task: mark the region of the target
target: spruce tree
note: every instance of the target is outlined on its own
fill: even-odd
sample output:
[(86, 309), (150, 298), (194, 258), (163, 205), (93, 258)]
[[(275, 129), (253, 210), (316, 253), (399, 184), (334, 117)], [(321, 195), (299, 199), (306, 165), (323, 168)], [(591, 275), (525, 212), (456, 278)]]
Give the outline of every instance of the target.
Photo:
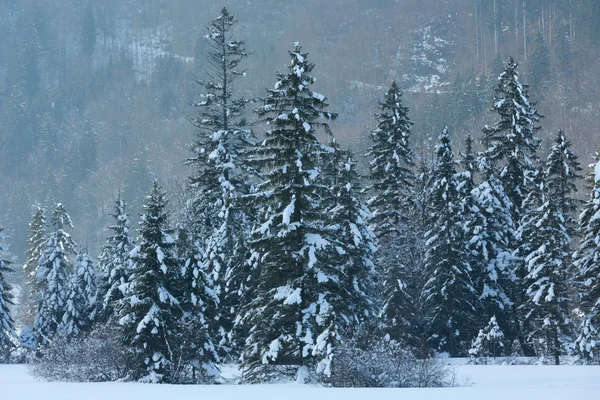
[(495, 316), (492, 316), (485, 328), (479, 330), (477, 337), (475, 338), (469, 351), (469, 356), (474, 357), (495, 357), (502, 354), (504, 346), (504, 335), (496, 320)]
[[(180, 302), (183, 313), (181, 334), (184, 341), (183, 352), (186, 362), (190, 363), (193, 369), (193, 374), (196, 382), (203, 382), (208, 377), (214, 376), (216, 372), (215, 362), (219, 360), (209, 327), (210, 320), (214, 318), (219, 305), (219, 299), (213, 288), (213, 283), (204, 269), (202, 253), (203, 247), (197, 242), (190, 242), (191, 235), (185, 229), (179, 228), (177, 241), (181, 266), (181, 278), (182, 292)], [(201, 376), (195, 376), (198, 369)]]
[(46, 225), (46, 219), (44, 215), (44, 211), (41, 207), (36, 206), (29, 224), (26, 255), (26, 260), (23, 266), (25, 282), (24, 300), (20, 306), (25, 307), (24, 317), (25, 316), (24, 322), (30, 329), (33, 325), (35, 313), (35, 308), (40, 295), (39, 291), (40, 283), (37, 276), (40, 256), (42, 252), (43, 246), (47, 240)]
[(81, 333), (89, 331), (92, 327), (95, 321), (98, 307), (97, 302), (98, 289), (97, 288), (97, 273), (95, 265), (87, 249), (77, 255), (75, 263), (74, 270), (69, 279), (69, 286), (65, 311), (58, 327), (59, 333), (68, 339), (76, 337)]
[(373, 224), (377, 235), (381, 240), (394, 232), (398, 232), (401, 225), (407, 221), (414, 192), (415, 176), (412, 170), (414, 166), (414, 154), (410, 146), (410, 129), (413, 124), (408, 117), (408, 108), (402, 105), (401, 94), (400, 90), (394, 80), (380, 105), (380, 113), (376, 114), (377, 127), (371, 134), (374, 144), (369, 150), (366, 156), (371, 157), (370, 168), (373, 196), (369, 201), (369, 205), (373, 210)]
[(566, 137), (565, 133), (561, 129), (558, 133), (554, 144), (551, 148), (546, 164), (546, 184), (550, 190), (549, 196), (558, 202), (558, 206), (565, 219), (564, 223), (568, 234), (571, 236), (575, 235), (577, 231), (577, 220), (575, 215), (579, 208), (582, 202), (577, 198), (578, 188), (577, 190), (578, 182), (582, 177), (580, 173), (582, 169), (577, 156), (571, 149), (572, 144)]
[(14, 272), (9, 266), (13, 263), (4, 257), (8, 256), (4, 241), (3, 228), (0, 226), (0, 363), (8, 362), (14, 345), (13, 341), (16, 337), (16, 333), (13, 320), (10, 311), (9, 306), (13, 305), (12, 285), (7, 282), (5, 274)]
[(38, 344), (47, 344), (56, 333), (59, 325), (66, 310), (69, 285), (69, 278), (73, 268), (69, 261), (69, 256), (76, 254), (74, 241), (66, 230), (72, 228), (72, 222), (63, 205), (59, 202), (52, 214), (52, 231), (44, 246), (39, 262), (37, 277), (40, 286), (37, 310), (34, 322), (34, 330), (38, 338)]
[[(233, 86), (237, 78), (246, 74), (241, 65), (248, 56), (244, 41), (233, 39), (232, 34), (237, 21), (224, 7), (219, 16), (209, 23), (205, 37), (207, 41), (207, 80), (197, 82), (203, 91), (200, 101), (194, 104), (199, 108), (199, 115), (192, 120), (197, 129), (197, 138), (191, 147), (194, 156), (187, 161), (194, 169), (194, 174), (190, 178), (192, 193), (191, 208), (193, 212), (191, 224), (194, 242), (202, 243), (205, 248), (202, 252), (204, 267), (214, 284), (222, 303), (220, 319), (213, 328), (223, 337), (232, 334), (233, 321), (239, 312), (239, 287), (244, 280), (243, 273), (249, 227), (242, 197), (249, 192), (247, 180), (245, 157), (250, 145), (251, 132), (247, 128), (244, 113), (247, 99), (235, 97)], [(240, 341), (234, 340), (233, 346)]]
[(108, 228), (113, 232), (107, 239), (99, 258), (99, 274), (102, 280), (99, 290), (99, 294), (103, 297), (98, 299), (99, 313), (99, 321), (106, 321), (112, 318), (118, 318), (118, 311), (121, 305), (120, 303), (126, 294), (131, 264), (129, 254), (133, 248), (134, 244), (131, 235), (131, 227), (128, 214), (126, 212), (126, 203), (119, 196), (115, 204), (115, 211), (112, 215), (115, 223)]
[(434, 165), (428, 186), (427, 196), (430, 208), (430, 230), (426, 233), (425, 268), (430, 277), (425, 287), (425, 297), (431, 308), (430, 335), (431, 344), (439, 350), (447, 352), (454, 356), (465, 355), (473, 335), (474, 316), (476, 308), (476, 296), (471, 276), (472, 272), (466, 247), (463, 215), (461, 211), (460, 180), (456, 170), (456, 165), (447, 128), (445, 128), (440, 137), (440, 141), (436, 148)]
[[(524, 313), (523, 305), (527, 300), (524, 278), (528, 273), (523, 259), (533, 248), (533, 242), (521, 228), (530, 211), (534, 208), (539, 197), (538, 189), (540, 182), (539, 163), (537, 152), (540, 146), (540, 140), (535, 134), (540, 128), (537, 123), (541, 117), (530, 101), (526, 85), (520, 83), (517, 64), (511, 57), (498, 79), (493, 104), (492, 111), (498, 115), (499, 121), (492, 126), (486, 126), (483, 130), (482, 142), (486, 145), (485, 156), (489, 163), (498, 170), (498, 176), (512, 205), (511, 215), (517, 229), (521, 229), (520, 235), (515, 235), (515, 241), (509, 245), (515, 252), (512, 268), (516, 279), (509, 297), (514, 303), (512, 329), (505, 332), (510, 340), (517, 338), (526, 356), (534, 356), (534, 350), (526, 340), (530, 332)], [(530, 232), (535, 236), (535, 231)]]
[(536, 137), (536, 133), (540, 128), (537, 123), (541, 117), (534, 108), (534, 104), (530, 102), (527, 90), (528, 86), (520, 83), (517, 69), (518, 65), (511, 57), (503, 72), (499, 77), (491, 110), (499, 115), (499, 121), (492, 126), (486, 126), (483, 131), (483, 142), (488, 146), (486, 150), (486, 157), (491, 164), (499, 168), (499, 176), (507, 194), (513, 205), (513, 220), (519, 221), (523, 213), (523, 203), (534, 184), (538, 171), (538, 158), (536, 153), (540, 146), (540, 139)]
[(264, 179), (252, 197), (261, 212), (261, 219), (254, 228), (250, 243), (251, 255), (249, 261), (252, 268), (252, 300), (246, 307), (245, 320), (250, 329), (243, 357), (244, 380), (249, 382), (266, 381), (281, 375), (295, 376), (323, 360), (320, 352), (333, 346), (328, 335), (330, 324), (338, 324), (340, 317), (333, 306), (338, 295), (332, 288), (340, 277), (339, 270), (331, 267), (331, 244), (326, 238), (328, 234), (324, 200), (327, 187), (318, 164), (324, 149), (317, 136), (319, 130), (331, 134), (326, 121), (335, 118), (336, 114), (325, 111), (327, 104), (324, 96), (309, 89), (316, 79), (310, 75), (314, 67), (297, 42), (290, 54), (291, 60), (287, 73), (277, 73), (278, 81), (273, 89), (269, 89), (263, 105), (255, 111), (269, 128), (252, 161), (263, 171)]
[(384, 331), (393, 339), (413, 348), (419, 348), (416, 325), (416, 308), (419, 283), (415, 273), (422, 269), (422, 260), (417, 249), (419, 242), (419, 230), (416, 223), (420, 220), (417, 214), (415, 187), (416, 177), (413, 171), (416, 157), (410, 146), (411, 128), (413, 124), (408, 115), (408, 108), (402, 104), (402, 96), (398, 86), (394, 80), (379, 106), (380, 112), (375, 115), (377, 126), (371, 133), (373, 145), (367, 154), (370, 159), (370, 176), (372, 197), (368, 203), (373, 213), (371, 221), (378, 243), (378, 252), (376, 258), (376, 264), (382, 277), (383, 291), (383, 305), (381, 311), (381, 320), (384, 326)]
[(361, 192), (360, 178), (356, 170), (356, 165), (351, 152), (340, 149), (335, 139), (326, 153), (326, 160), (334, 167), (324, 173), (325, 179), (330, 182), (330, 197), (325, 198), (325, 211), (328, 216), (328, 223), (331, 227), (327, 237), (332, 247), (327, 261), (328, 265), (323, 265), (321, 278), (327, 277), (330, 294), (327, 298), (331, 308), (330, 327), (320, 335), (323, 340), (317, 340), (317, 347), (313, 354), (321, 359), (316, 371), (330, 377), (336, 354), (335, 346), (352, 335), (362, 323), (373, 321), (375, 316), (374, 287), (375, 272), (373, 258), (376, 249), (374, 243), (375, 237), (368, 224), (371, 213), (359, 196)]
[(169, 227), (166, 194), (156, 181), (143, 205), (144, 212), (141, 217), (137, 243), (131, 253), (132, 265), (128, 279), (129, 284), (123, 304), (122, 317), (119, 322), (123, 327), (125, 343), (133, 349), (134, 355), (132, 377), (140, 381), (156, 383), (173, 382), (174, 369), (180, 349), (180, 339), (177, 332), (182, 314), (180, 303), (180, 264), (175, 252), (176, 243), (173, 236), (174, 230)]
[(573, 196), (577, 190), (576, 181), (579, 177), (578, 173), (581, 169), (576, 157), (569, 149), (570, 145), (561, 130), (558, 135), (545, 164), (542, 177), (540, 205), (523, 218), (519, 233), (526, 241), (522, 246), (525, 250), (519, 252), (524, 255), (528, 273), (523, 281), (527, 287), (528, 302), (523, 307), (533, 329), (530, 335), (532, 339), (537, 339), (545, 344), (546, 354), (552, 356), (555, 363), (559, 365), (560, 355), (564, 352), (562, 341), (571, 331), (571, 322), (569, 314), (569, 293), (568, 274), (571, 264), (571, 236), (575, 230), (573, 218), (569, 216), (577, 209), (577, 200)]
[(482, 181), (471, 190), (470, 196), (472, 200), (468, 207), (464, 207), (462, 211), (468, 214), (465, 230), (467, 235), (467, 251), (472, 269), (472, 277), (476, 293), (478, 297), (478, 314), (477, 323), (481, 328), (493, 317), (504, 330), (509, 330), (512, 325), (512, 308), (514, 304), (510, 297), (513, 289), (515, 278), (512, 268), (514, 263), (511, 245), (514, 241), (515, 233), (515, 227), (511, 214), (512, 204), (506, 194), (494, 167), (490, 165), (484, 155), (480, 155), (478, 162), (478, 169), (482, 174)]
[(573, 257), (576, 270), (575, 288), (580, 300), (579, 308), (583, 313), (579, 335), (575, 343), (575, 348), (578, 354), (586, 361), (597, 358), (600, 353), (598, 349), (600, 342), (600, 264), (596, 261), (600, 260), (600, 221), (597, 217), (600, 212), (600, 154), (596, 153), (595, 162), (592, 166), (592, 170), (588, 180), (591, 184), (591, 190), (588, 201), (584, 205), (583, 210), (579, 218), (579, 231), (582, 236), (581, 242)]

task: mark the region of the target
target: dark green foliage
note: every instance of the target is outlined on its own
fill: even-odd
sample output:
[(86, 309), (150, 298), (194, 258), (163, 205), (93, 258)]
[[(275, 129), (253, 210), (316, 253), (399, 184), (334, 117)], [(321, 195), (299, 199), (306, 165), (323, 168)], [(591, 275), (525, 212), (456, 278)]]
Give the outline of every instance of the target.
[(144, 212), (141, 216), (137, 244), (131, 253), (132, 267), (120, 322), (123, 327), (125, 343), (135, 350), (135, 365), (132, 378), (147, 382), (172, 382), (176, 370), (181, 343), (177, 332), (182, 315), (180, 302), (181, 294), (180, 265), (175, 252), (176, 243), (173, 236), (174, 231), (169, 226), (166, 195), (156, 181), (143, 205)]
[(52, 231), (44, 245), (39, 261), (36, 277), (39, 284), (39, 296), (35, 299), (38, 303), (34, 323), (34, 331), (37, 335), (39, 344), (48, 344), (57, 332), (60, 323), (66, 310), (69, 287), (69, 278), (73, 270), (69, 257), (76, 254), (75, 244), (67, 230), (73, 227), (70, 218), (62, 204), (58, 203), (52, 214)]
[(264, 172), (264, 180), (252, 197), (261, 212), (261, 219), (254, 229), (250, 244), (251, 256), (249, 261), (252, 268), (252, 301), (247, 305), (244, 318), (251, 329), (243, 356), (244, 381), (254, 382), (269, 380), (279, 374), (296, 376), (300, 367), (313, 367), (319, 362), (324, 365), (330, 357), (332, 327), (342, 322), (342, 317), (333, 306), (339, 293), (335, 292), (336, 282), (343, 278), (341, 270), (329, 262), (332, 250), (324, 214), (327, 183), (321, 173), (319, 164), (324, 148), (316, 136), (319, 129), (330, 133), (327, 122), (337, 115), (326, 111), (327, 104), (324, 96), (311, 91), (310, 87), (316, 79), (310, 75), (315, 65), (309, 62), (297, 43), (294, 50), (290, 51), (291, 62), (286, 73), (277, 74), (278, 81), (273, 89), (268, 90), (263, 106), (255, 110), (269, 128), (252, 161)]
[(131, 262), (129, 255), (134, 245), (131, 235), (131, 228), (128, 215), (126, 212), (126, 203), (119, 197), (116, 201), (114, 214), (112, 214), (115, 223), (108, 228), (113, 232), (107, 239), (99, 258), (99, 271), (102, 281), (100, 287), (98, 305), (100, 309), (99, 314), (99, 320), (105, 322), (111, 319), (118, 319), (119, 311), (122, 306), (121, 301), (125, 296), (127, 291), (128, 279), (130, 274)]
[(206, 81), (196, 81), (202, 89), (201, 100), (193, 105), (199, 108), (199, 115), (191, 120), (197, 128), (197, 139), (191, 146), (194, 156), (186, 162), (195, 169), (190, 179), (192, 193), (191, 206), (192, 214), (190, 224), (193, 242), (203, 243), (202, 256), (203, 268), (208, 274), (222, 303), (218, 320), (211, 322), (211, 329), (222, 335), (224, 345), (230, 338), (234, 353), (239, 354), (241, 338), (234, 338), (233, 323), (239, 313), (239, 306), (244, 295), (246, 245), (249, 229), (248, 213), (241, 197), (249, 193), (249, 185), (245, 159), (248, 151), (252, 145), (250, 141), (251, 133), (247, 128), (244, 113), (247, 100), (234, 95), (233, 85), (237, 78), (246, 74), (240, 67), (248, 55), (243, 41), (231, 39), (237, 21), (224, 7), (219, 16), (209, 23), (205, 37), (207, 41), (206, 62)]
[(4, 240), (4, 236), (2, 233), (3, 228), (0, 226), (0, 363), (4, 363), (9, 361), (11, 350), (15, 347), (14, 342), (16, 338), (16, 333), (13, 320), (11, 316), (9, 306), (13, 305), (12, 285), (7, 282), (6, 274), (14, 272), (10, 266), (13, 263), (5, 258), (8, 254), (5, 247)]
[(427, 196), (430, 209), (428, 217), (430, 230), (426, 233), (425, 266), (430, 278), (426, 284), (424, 294), (431, 310), (430, 335), (431, 345), (441, 351), (446, 351), (454, 356), (465, 355), (473, 335), (477, 299), (471, 276), (472, 272), (466, 247), (466, 240), (463, 227), (465, 222), (461, 209), (460, 176), (457, 175), (454, 158), (447, 129), (446, 127), (440, 137), (440, 141), (436, 149), (436, 156), (428, 185)]
[(579, 247), (573, 256), (576, 269), (575, 289), (579, 299), (579, 308), (584, 314), (582, 319), (578, 337), (575, 343), (575, 350), (584, 360), (588, 361), (598, 357), (599, 353), (598, 346), (600, 342), (600, 265), (597, 261), (600, 257), (600, 220), (597, 216), (600, 211), (600, 183), (599, 170), (600, 157), (597, 152), (588, 180), (591, 185), (591, 190), (588, 201), (584, 204), (583, 211), (579, 218), (579, 233), (583, 236)]
[(482, 140), (486, 148), (486, 156), (489, 162), (499, 168), (499, 176), (505, 188), (506, 193), (513, 204), (513, 218), (518, 221), (520, 219), (524, 201), (531, 190), (537, 175), (537, 165), (538, 159), (536, 153), (540, 146), (540, 139), (535, 136), (540, 127), (536, 125), (541, 117), (530, 102), (527, 91), (527, 85), (520, 84), (517, 70), (518, 64), (511, 57), (499, 78), (493, 104), (492, 111), (498, 114), (500, 120), (492, 126), (485, 126)]

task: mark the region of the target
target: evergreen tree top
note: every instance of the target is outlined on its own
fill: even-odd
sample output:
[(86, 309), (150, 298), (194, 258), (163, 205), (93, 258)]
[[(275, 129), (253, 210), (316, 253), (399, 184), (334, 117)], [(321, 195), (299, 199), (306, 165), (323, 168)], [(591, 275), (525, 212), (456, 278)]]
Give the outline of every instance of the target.
[(566, 138), (564, 131), (560, 130), (556, 137), (547, 159), (544, 173), (546, 178), (545, 183), (548, 187), (550, 198), (558, 202), (561, 211), (566, 215), (576, 212), (580, 203), (574, 196), (578, 192), (577, 185), (577, 181), (582, 177), (580, 173), (582, 169), (578, 160), (578, 156), (571, 150), (572, 143)]
[(57, 203), (56, 207), (52, 214), (52, 224), (56, 230), (63, 230), (66, 228), (73, 228), (73, 225), (71, 219), (62, 203)]

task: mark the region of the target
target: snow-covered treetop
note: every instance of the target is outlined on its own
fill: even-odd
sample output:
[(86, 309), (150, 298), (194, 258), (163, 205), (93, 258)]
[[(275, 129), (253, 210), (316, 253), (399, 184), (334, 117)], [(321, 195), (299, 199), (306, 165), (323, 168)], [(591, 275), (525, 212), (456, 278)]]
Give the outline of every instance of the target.
[(67, 214), (66, 210), (62, 204), (63, 203), (57, 203), (56, 207), (52, 214), (52, 224), (56, 230), (62, 230), (66, 228), (72, 229), (73, 225), (69, 215)]

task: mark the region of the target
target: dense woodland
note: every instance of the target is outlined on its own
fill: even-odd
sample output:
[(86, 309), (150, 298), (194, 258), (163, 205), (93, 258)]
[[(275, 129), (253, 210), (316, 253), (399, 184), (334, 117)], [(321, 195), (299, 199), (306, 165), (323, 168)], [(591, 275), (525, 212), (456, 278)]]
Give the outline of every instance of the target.
[(597, 116), (597, 68), (600, 34), (593, 22), (600, 9), (593, 1), (432, 1), (429, 9), (421, 2), (379, 0), (284, 6), (266, 1), (248, 3), (235, 10), (238, 21), (226, 9), (202, 8), (202, 2), (100, 1), (82, 5), (63, 1), (51, 8), (37, 2), (2, 2), (2, 31), (14, 40), (2, 43), (0, 181), (5, 190), (0, 201), (5, 214), (0, 252), (0, 339), (2, 359), (22, 359), (48, 367), (52, 360), (69, 359), (67, 352), (93, 348), (95, 354), (119, 354), (114, 367), (82, 372), (86, 379), (189, 383), (218, 380), (220, 362), (239, 362), (245, 383), (272, 381), (284, 376), (339, 385), (350, 364), (366, 355), (387, 354), (372, 362), (380, 369), (390, 358), (422, 360), (444, 353), (454, 357), (529, 356), (559, 362), (564, 355), (575, 355), (583, 362), (598, 361), (600, 297), (599, 228), (596, 216), (600, 202), (600, 167), (584, 168), (598, 142), (591, 127)]

